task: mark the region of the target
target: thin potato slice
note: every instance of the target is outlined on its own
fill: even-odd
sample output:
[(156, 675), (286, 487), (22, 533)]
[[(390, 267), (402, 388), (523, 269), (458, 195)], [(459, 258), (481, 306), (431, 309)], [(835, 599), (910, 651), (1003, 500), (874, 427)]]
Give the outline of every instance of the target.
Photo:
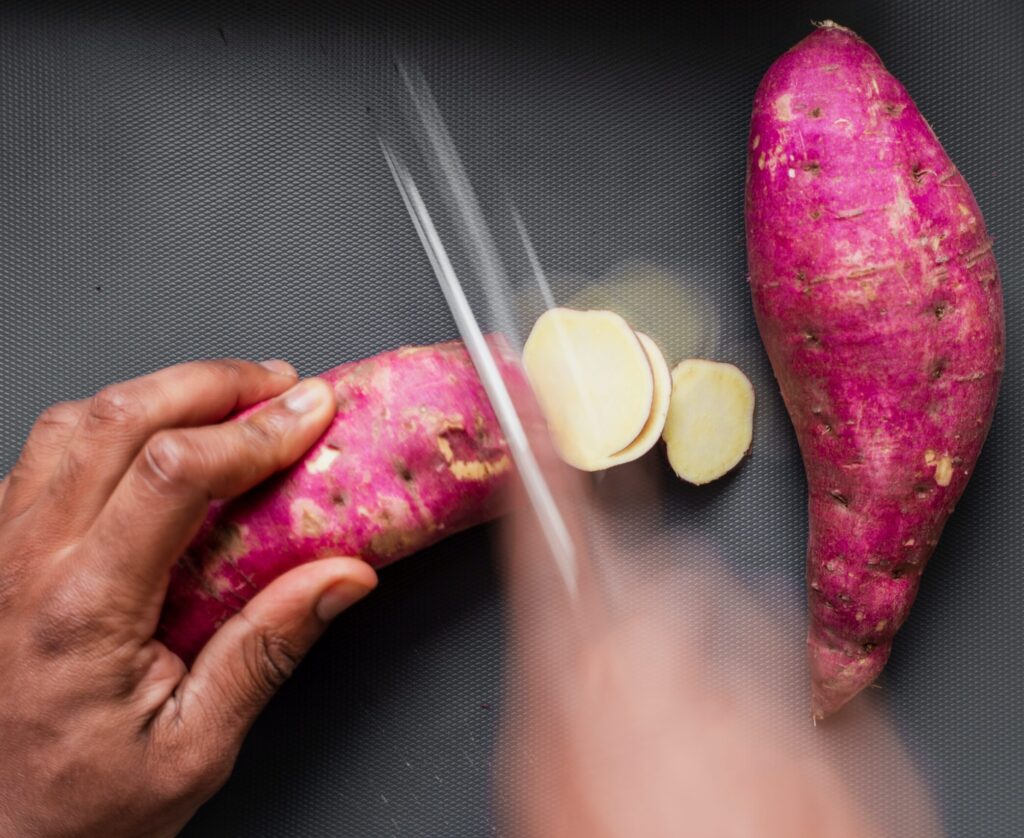
[(726, 474), (738, 464), (749, 449), (752, 439), (755, 396), (751, 383), (739, 369), (729, 364), (691, 358), (678, 364), (672, 372), (672, 395), (663, 433), (670, 465), (680, 478), (697, 485), (708, 483)]
[(654, 375), (654, 392), (651, 412), (646, 423), (637, 438), (624, 449), (606, 460), (602, 468), (608, 468), (636, 460), (648, 452), (660, 439), (668, 414), (672, 388), (671, 372), (665, 359), (657, 344), (648, 336), (640, 332), (635, 332), (643, 347)]
[(560, 455), (570, 465), (585, 471), (599, 471), (608, 458), (626, 449), (643, 431), (651, 414), (654, 397), (654, 375), (643, 344), (623, 318), (609, 311), (579, 311), (557, 308), (546, 312), (537, 320), (524, 347), (523, 360), (525, 370)]

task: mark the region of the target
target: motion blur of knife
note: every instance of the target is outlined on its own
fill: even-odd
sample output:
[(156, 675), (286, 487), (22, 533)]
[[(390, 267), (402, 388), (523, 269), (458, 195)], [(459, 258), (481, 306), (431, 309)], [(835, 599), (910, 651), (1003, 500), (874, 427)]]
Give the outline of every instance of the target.
[(470, 305), (411, 174), (385, 139), (381, 138), (380, 142), (387, 163), (449, 306), (458, 329), (508, 443), (511, 454), (544, 537), (570, 595), (575, 598), (578, 585), (577, 551), (567, 526), (529, 441), (523, 424)]

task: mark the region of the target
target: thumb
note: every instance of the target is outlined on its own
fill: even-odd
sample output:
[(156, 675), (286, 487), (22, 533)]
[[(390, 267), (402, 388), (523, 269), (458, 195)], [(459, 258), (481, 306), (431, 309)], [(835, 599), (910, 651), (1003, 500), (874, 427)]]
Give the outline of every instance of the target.
[(261, 710), (290, 675), (333, 618), (373, 590), (377, 583), (376, 573), (368, 564), (356, 558), (335, 558), (320, 560), (294, 568), (277, 579), (250, 601), (243, 610), (226, 622), (208, 642), (196, 660), (180, 689), (183, 710), (191, 708), (196, 725), (205, 729), (196, 733), (227, 747), (238, 745)]

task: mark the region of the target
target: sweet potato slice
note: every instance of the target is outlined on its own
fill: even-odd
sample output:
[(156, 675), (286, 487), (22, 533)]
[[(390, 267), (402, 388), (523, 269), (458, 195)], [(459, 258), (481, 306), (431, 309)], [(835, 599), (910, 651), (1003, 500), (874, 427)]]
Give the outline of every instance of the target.
[(698, 359), (690, 359), (677, 364), (672, 373), (672, 395), (663, 433), (670, 465), (679, 477), (698, 486), (717, 479), (730, 471), (740, 462), (751, 446), (755, 397), (751, 383), (739, 369), (730, 364)]
[(655, 390), (654, 373), (642, 342), (623, 318), (609, 311), (577, 311), (557, 307), (545, 312), (537, 321), (524, 347), (523, 364), (560, 456), (572, 466), (589, 472), (604, 469), (610, 457), (626, 450), (641, 435), (651, 416)]

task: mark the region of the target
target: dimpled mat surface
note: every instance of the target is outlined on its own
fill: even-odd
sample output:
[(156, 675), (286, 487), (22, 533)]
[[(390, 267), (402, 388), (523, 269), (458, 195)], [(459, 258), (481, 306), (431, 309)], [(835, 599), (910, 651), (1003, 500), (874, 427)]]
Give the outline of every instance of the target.
[[(742, 208), (746, 130), (754, 88), (774, 57), (808, 33), (810, 20), (832, 18), (862, 33), (910, 91), (975, 191), (993, 237), (1004, 283), (1009, 342), (1003, 394), (982, 461), (933, 559), (912, 617), (898, 638), (883, 686), (894, 723), (937, 798), (945, 827), (952, 836), (1016, 836), (1024, 833), (1021, 687), (1024, 629), (1019, 529), (1024, 448), (1012, 436), (1024, 406), (1020, 218), (1024, 69), (1022, 4), (1007, 1), (718, 3), (669, 10), (640, 2), (607, 7), (579, 2), (517, 3), (55, 3), (8, 0), (0, 12), (0, 472), (10, 469), (36, 413), (53, 401), (86, 396), (104, 384), (187, 359), (228, 355), (289, 358), (305, 374), (402, 344), (452, 338), (456, 330), (380, 155), (375, 131), (393, 117), (395, 49), (421, 66), (483, 203), (513, 198), (561, 301), (634, 267), (670, 278), (700, 317), (698, 351), (737, 363), (753, 378), (759, 396), (754, 454), (734, 478), (701, 492), (664, 477), (656, 504), (634, 509), (630, 526), (674, 540), (700, 533), (759, 597), (801, 606), (806, 522), (803, 475), (794, 440), (755, 329), (746, 287)], [(185, 830), (188, 836), (477, 836), (502, 833), (490, 777), (499, 712), (518, 695), (501, 687), (506, 628), (493, 530), (469, 532), (384, 572), (380, 591), (340, 619), (251, 731), (231, 780)], [(515, 251), (515, 227), (497, 216), (491, 228), (500, 248)], [(800, 626), (786, 635), (793, 662), (804, 656)], [(914, 825), (895, 818), (891, 833), (911, 837)]]

